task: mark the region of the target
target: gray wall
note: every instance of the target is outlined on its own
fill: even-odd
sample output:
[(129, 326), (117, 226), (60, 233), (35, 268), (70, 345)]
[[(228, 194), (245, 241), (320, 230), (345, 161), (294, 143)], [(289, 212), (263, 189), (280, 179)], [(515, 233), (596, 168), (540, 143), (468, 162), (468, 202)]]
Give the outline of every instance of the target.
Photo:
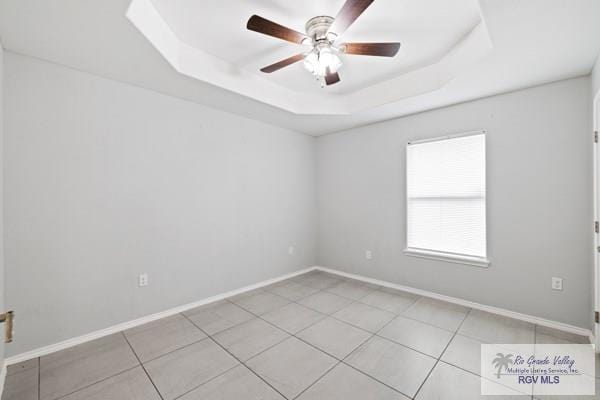
[[(600, 101), (595, 100), (600, 94), (600, 53), (593, 68), (590, 75), (591, 89), (592, 117), (593, 129), (598, 130), (599, 123), (598, 118), (600, 118)], [(592, 319), (597, 308), (596, 304), (598, 296), (594, 291), (596, 286), (594, 281), (598, 279), (593, 269), (592, 275), (592, 279), (590, 279), (590, 290), (592, 294), (592, 299), (590, 311), (590, 317)], [(598, 335), (598, 325), (594, 323), (595, 334)], [(600, 209), (599, 205), (595, 204), (596, 210)], [(593, 166), (598, 172), (598, 165)], [(597, 243), (597, 235), (595, 238), (595, 246)], [(595, 257), (597, 257), (599, 253), (595, 253)], [(591, 267), (595, 269), (595, 264)], [(598, 202), (597, 197), (595, 202)], [(595, 196), (598, 196), (597, 192)]]
[[(576, 79), (468, 103), (315, 139), (202, 106), (10, 53), (5, 54), (4, 151), (4, 193), (7, 295), (7, 306), (18, 311), (17, 337), (8, 354), (16, 354), (317, 264), (589, 328), (592, 239), (589, 232), (592, 215), (589, 79)], [(488, 216), (491, 268), (483, 269), (403, 256), (405, 241), (404, 145), (407, 140), (483, 128), (488, 130)], [(550, 291), (550, 276), (565, 278), (564, 292)], [(150, 286), (138, 289), (136, 276), (143, 271), (150, 275)], [(374, 259), (368, 262), (363, 256), (366, 249), (374, 250)], [(297, 254), (290, 258), (287, 245), (295, 245)], [(315, 256), (317, 211), (319, 249)]]
[[(3, 143), (4, 135), (3, 102), (4, 92), (3, 88), (4, 66), (4, 52), (1, 41), (0, 44), (0, 313), (4, 312), (5, 294), (4, 265), (4, 240), (3, 225), (4, 227), (3, 216), (4, 187), (3, 182)], [(4, 359), (4, 341), (0, 337), (0, 368), (2, 367)], [(3, 326), (1, 330), (3, 333)]]
[[(19, 313), (16, 340), (8, 351), (12, 355), (295, 271), (315, 264), (316, 196), (314, 138), (148, 91), (7, 52), (5, 59), (5, 208), (7, 303)], [(148, 272), (151, 285), (138, 289), (137, 278), (140, 272)], [(296, 256), (288, 256), (288, 245), (296, 246)]]
[(600, 91), (600, 53), (592, 70), (591, 74), (592, 88), (592, 96), (596, 96)]
[[(317, 263), (321, 265), (480, 303), (563, 322), (590, 329), (592, 253), (592, 149), (589, 78), (579, 78), (454, 106), (322, 137), (317, 140), (318, 246)], [(485, 269), (405, 256), (402, 252), (406, 244), (405, 207), (405, 144), (410, 139), (426, 138), (478, 129), (487, 129), (488, 242), (491, 267)], [(564, 277), (564, 292), (551, 291), (551, 276)], [(373, 250), (374, 260), (365, 260), (365, 249)]]

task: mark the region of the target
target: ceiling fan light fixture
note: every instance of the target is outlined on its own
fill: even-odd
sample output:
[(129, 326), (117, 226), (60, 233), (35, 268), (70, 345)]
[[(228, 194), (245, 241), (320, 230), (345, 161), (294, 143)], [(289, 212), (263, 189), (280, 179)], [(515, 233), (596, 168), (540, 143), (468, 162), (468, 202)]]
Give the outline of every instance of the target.
[(337, 54), (337, 50), (332, 47), (328, 46), (320, 49), (319, 54), (319, 63), (323, 69), (325, 74), (328, 67), (331, 72), (337, 72), (341, 66), (342, 62), (340, 58)]
[(302, 61), (306, 69), (315, 76), (322, 86), (331, 86), (341, 81), (338, 71), (342, 65), (340, 53), (355, 55), (390, 57), (396, 56), (401, 44), (397, 42), (385, 43), (337, 43), (338, 35), (342, 35), (351, 24), (372, 4), (375, 0), (346, 0), (344, 5), (335, 18), (328, 16), (317, 16), (310, 19), (305, 26), (306, 34), (303, 34), (254, 14), (247, 22), (247, 29), (293, 43), (313, 47), (307, 52), (303, 52), (265, 67), (261, 71), (269, 74), (296, 63)]
[(316, 48), (305, 56), (304, 65), (307, 70), (312, 73), (318, 78), (322, 78), (326, 75), (328, 70), (332, 73), (337, 72), (342, 65), (342, 61), (338, 55), (336, 49), (330, 46), (321, 46)]
[(318, 54), (314, 51), (312, 51), (306, 55), (304, 59), (304, 67), (310, 72), (316, 75), (317, 75), (317, 71), (319, 70), (319, 65)]

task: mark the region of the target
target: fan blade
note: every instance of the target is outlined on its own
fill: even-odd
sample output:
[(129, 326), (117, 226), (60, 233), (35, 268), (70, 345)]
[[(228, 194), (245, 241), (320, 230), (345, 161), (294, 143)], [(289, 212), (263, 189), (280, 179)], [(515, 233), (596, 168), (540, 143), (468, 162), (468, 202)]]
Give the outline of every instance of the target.
[(327, 70), (327, 74), (325, 76), (325, 81), (327, 86), (329, 86), (337, 83), (340, 82), (340, 77), (338, 73), (336, 72), (332, 73), (328, 66)]
[(306, 37), (304, 34), (298, 32), (256, 15), (254, 15), (247, 21), (247, 29), (270, 36), (294, 43), (301, 44)]
[(393, 57), (397, 54), (400, 48), (401, 44), (399, 43), (345, 43), (340, 46), (343, 50), (345, 54), (359, 55), (370, 56)]
[(328, 32), (332, 32), (338, 35), (340, 35), (372, 4), (374, 0), (347, 0), (346, 2), (336, 17)]
[(271, 73), (288, 66), (304, 59), (304, 55), (302, 54), (298, 54), (268, 66), (261, 69), (262, 72), (267, 73)]

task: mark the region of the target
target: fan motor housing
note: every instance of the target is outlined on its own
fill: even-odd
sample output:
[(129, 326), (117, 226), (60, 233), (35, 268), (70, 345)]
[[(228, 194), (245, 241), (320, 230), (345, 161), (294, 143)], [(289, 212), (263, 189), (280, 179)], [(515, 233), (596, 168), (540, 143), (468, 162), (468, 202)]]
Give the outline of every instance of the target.
[(315, 42), (328, 39), (328, 31), (330, 27), (334, 22), (334, 18), (327, 16), (318, 16), (310, 19), (306, 24), (306, 32), (308, 37), (312, 38)]

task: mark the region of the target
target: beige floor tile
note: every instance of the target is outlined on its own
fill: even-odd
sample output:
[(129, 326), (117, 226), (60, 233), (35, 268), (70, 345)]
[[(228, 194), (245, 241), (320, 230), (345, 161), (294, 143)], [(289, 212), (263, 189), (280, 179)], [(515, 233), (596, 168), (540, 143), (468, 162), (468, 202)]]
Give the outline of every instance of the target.
[(340, 364), (300, 396), (297, 400), (407, 400), (409, 398), (344, 364)]
[(373, 333), (377, 332), (381, 329), (395, 317), (393, 313), (370, 306), (356, 301), (333, 315), (334, 317), (350, 324), (356, 326)]
[(30, 368), (6, 376), (4, 384), (4, 390), (2, 396), (2, 400), (38, 400), (38, 382), (39, 377), (37, 368)]
[(358, 281), (347, 280), (339, 283), (327, 289), (328, 292), (355, 300), (359, 300), (369, 294), (375, 290), (372, 286), (366, 284)]
[(301, 299), (309, 296), (318, 292), (320, 290), (311, 287), (292, 282), (285, 285), (277, 287), (269, 291), (272, 293), (280, 296), (292, 301), (297, 301)]
[(350, 355), (345, 362), (377, 380), (390, 386), (409, 397), (413, 397), (435, 364), (435, 359), (385, 339), (374, 337)]
[(282, 308), (275, 310), (263, 315), (262, 318), (267, 321), (285, 331), (291, 334), (295, 334), (300, 331), (314, 324), (327, 316), (325, 315), (296, 303), (291, 303)]
[(299, 301), (299, 303), (305, 306), (315, 310), (324, 314), (331, 314), (336, 312), (353, 302), (353, 300), (330, 293), (322, 291)]
[(228, 301), (225, 300), (210, 304), (188, 311), (184, 313), (193, 323), (209, 335), (213, 335), (224, 330), (254, 318), (255, 316), (238, 306)]
[(181, 397), (179, 400), (286, 400), (280, 394), (258, 377), (245, 366), (240, 365)]
[(337, 363), (335, 359), (292, 337), (248, 361), (246, 365), (257, 373), (287, 398), (293, 399), (316, 381)]
[(358, 300), (362, 303), (391, 312), (395, 314), (400, 314), (408, 308), (420, 298), (412, 294), (400, 292), (391, 293), (383, 290), (377, 290)]
[(448, 330), (453, 331), (457, 330), (469, 311), (469, 309), (458, 305), (423, 297), (416, 302), (403, 313), (404, 316), (414, 319)]
[(372, 336), (372, 334), (368, 332), (332, 318), (329, 317), (325, 319), (297, 334), (297, 337), (309, 343), (327, 353), (341, 360)]
[(129, 399), (134, 400), (160, 400), (160, 397), (149, 378), (141, 367), (137, 367), (95, 384), (59, 400), (125, 400)]
[(20, 372), (31, 369), (38, 369), (39, 367), (39, 358), (35, 358), (33, 359), (21, 362), (16, 364), (10, 365), (7, 368), (7, 376)]
[(280, 308), (290, 303), (289, 300), (271, 293), (262, 291), (264, 292), (257, 293), (251, 296), (240, 298), (241, 299), (232, 300), (235, 304), (256, 315), (261, 315), (273, 310)]
[(166, 400), (172, 400), (203, 384), (239, 364), (237, 360), (210, 339), (204, 340), (183, 348), (151, 361), (145, 364), (145, 368), (162, 396)]
[(182, 315), (178, 314), (171, 317), (152, 322), (148, 324), (133, 328), (126, 331), (124, 333), (131, 346), (142, 362), (145, 362), (158, 357), (182, 347), (206, 338), (206, 335), (195, 326)]
[(429, 355), (433, 357), (438, 358), (451, 340), (453, 336), (452, 332), (418, 321), (406, 318), (400, 316), (390, 323), (378, 333), (378, 335)]
[(485, 343), (478, 340), (460, 335), (455, 335), (447, 349), (442, 356), (441, 360), (476, 374), (481, 375), (481, 345)]
[(439, 363), (436, 367), (427, 381), (416, 397), (416, 400), (482, 400), (486, 399), (509, 400), (526, 400), (531, 396), (524, 396), (504, 386), (496, 385), (500, 393), (505, 395), (491, 396), (485, 396), (481, 395), (481, 388), (480, 377), (447, 364), (443, 363)]
[(523, 321), (516, 320), (501, 316), (477, 310), (472, 310), (467, 317), (458, 332), (463, 335), (478, 339), (488, 343), (495, 343), (499, 344), (506, 343), (521, 343), (523, 344), (534, 343), (534, 325)]
[(55, 399), (71, 393), (102, 380), (139, 365), (137, 358), (122, 334), (118, 333), (45, 356), (40, 358), (40, 400), (46, 400)]
[(215, 340), (240, 360), (245, 361), (259, 353), (286, 339), (289, 335), (283, 331), (268, 323), (259, 319), (254, 319), (221, 332), (213, 337)]

